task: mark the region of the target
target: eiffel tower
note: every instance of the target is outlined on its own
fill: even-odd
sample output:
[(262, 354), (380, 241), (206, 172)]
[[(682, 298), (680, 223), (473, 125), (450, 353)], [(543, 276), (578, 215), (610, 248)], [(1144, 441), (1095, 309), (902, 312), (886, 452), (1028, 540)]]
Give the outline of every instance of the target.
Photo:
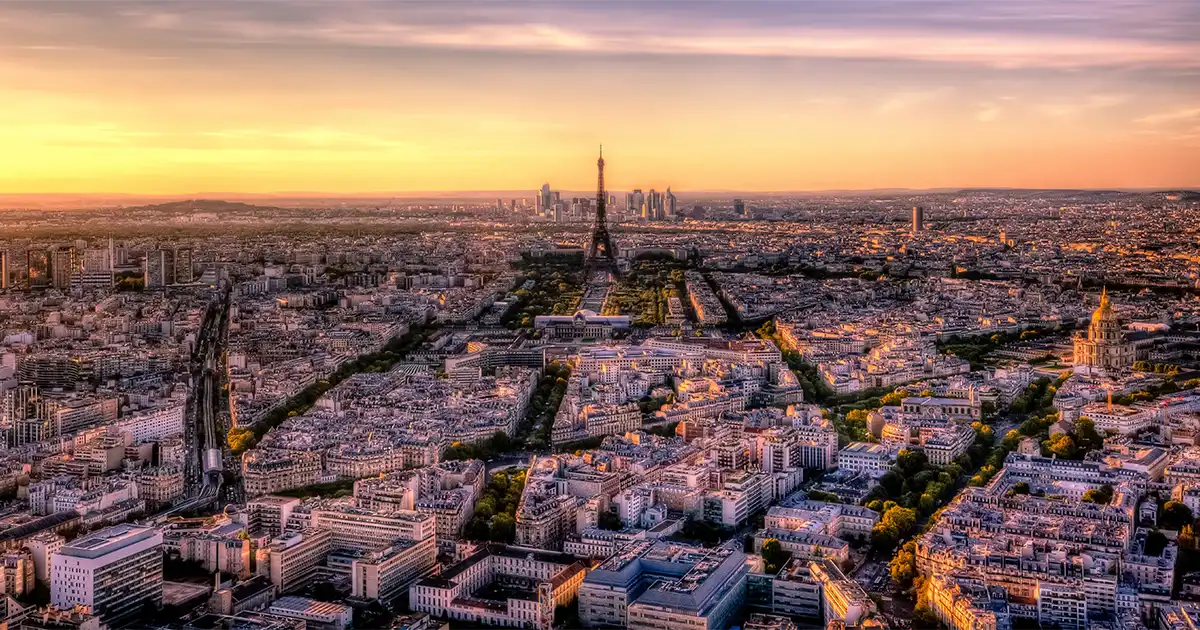
[(593, 230), (592, 237), (587, 253), (586, 265), (589, 277), (595, 271), (606, 271), (615, 276), (618, 271), (616, 261), (616, 249), (612, 242), (606, 223), (606, 212), (607, 196), (604, 183), (604, 163), (601, 145), (598, 163), (598, 178), (596, 208), (596, 219)]

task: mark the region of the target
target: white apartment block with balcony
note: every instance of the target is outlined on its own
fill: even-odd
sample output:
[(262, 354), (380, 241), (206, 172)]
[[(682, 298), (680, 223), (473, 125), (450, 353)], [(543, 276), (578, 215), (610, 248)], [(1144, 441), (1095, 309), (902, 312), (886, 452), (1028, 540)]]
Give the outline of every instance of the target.
[(77, 605), (86, 606), (106, 624), (117, 625), (134, 617), (148, 605), (156, 608), (162, 605), (163, 535), (157, 528), (131, 525), (118, 525), (82, 537), (63, 547), (51, 557), (51, 603), (60, 608), (71, 608)]

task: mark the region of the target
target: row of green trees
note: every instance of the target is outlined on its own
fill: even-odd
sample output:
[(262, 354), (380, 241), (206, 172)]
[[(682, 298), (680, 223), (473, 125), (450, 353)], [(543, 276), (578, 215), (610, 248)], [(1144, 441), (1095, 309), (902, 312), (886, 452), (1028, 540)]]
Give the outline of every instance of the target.
[(1052, 385), (1048, 378), (1042, 378), (1029, 385), (1022, 395), (1025, 399), (1038, 401), (1036, 410), (1013, 414), (1025, 420), (1015, 429), (1011, 430), (997, 443), (992, 448), (990, 455), (969, 481), (969, 485), (980, 487), (986, 485), (1003, 466), (1007, 455), (1018, 447), (1022, 439), (1028, 437), (1042, 441), (1048, 437), (1049, 428), (1059, 420), (1059, 414), (1052, 406), (1053, 396), (1045, 395), (1063, 382), (1068, 375), (1063, 375)]
[(901, 452), (893, 469), (885, 474), (873, 495), (883, 493), (889, 497), (868, 496), (867, 506), (883, 514), (871, 534), (872, 547), (880, 551), (887, 551), (895, 548), (901, 541), (905, 541), (896, 552), (889, 564), (891, 576), (901, 589), (919, 589), (920, 585), (913, 582), (916, 576), (915, 555), (915, 542), (910, 539), (916, 532), (921, 522), (933, 522), (946, 504), (962, 486), (965, 479), (982, 464), (994, 442), (991, 426), (977, 422), (972, 425), (976, 433), (975, 441), (968, 451), (951, 464), (940, 467), (930, 466), (923, 453), (905, 450)]
[(940, 350), (946, 353), (955, 355), (970, 362), (973, 370), (982, 369), (985, 357), (993, 351), (1005, 344), (1036, 339), (1061, 333), (1063, 328), (1032, 328), (1016, 333), (998, 333), (988, 336), (961, 337), (953, 336), (943, 342), (938, 343)]
[(503, 431), (497, 429), (491, 437), (481, 443), (467, 444), (460, 442), (454, 442), (442, 453), (442, 460), (467, 460), (474, 459), (487, 460), (508, 452), (522, 445), (515, 441)]
[(1020, 416), (1028, 414), (1043, 414), (1053, 409), (1053, 401), (1058, 388), (1066, 378), (1060, 377), (1057, 381), (1053, 381), (1048, 377), (1041, 377), (1029, 385), (1024, 392), (1013, 400), (1009, 407), (1009, 413)]
[(804, 393), (806, 401), (821, 403), (833, 398), (834, 393), (820, 376), (816, 367), (804, 360), (801, 354), (787, 346), (778, 332), (774, 319), (769, 319), (754, 332), (759, 338), (771, 340), (780, 350), (783, 358), (795, 374)]
[(1036, 437), (1044, 434), (1053, 423), (1058, 419), (1056, 413), (1037, 418), (1031, 418), (1017, 428), (1008, 432), (1003, 439), (994, 446), (986, 461), (968, 482), (970, 486), (981, 487), (987, 484), (1003, 466), (1007, 455), (1018, 448), (1023, 437)]
[(518, 433), (517, 443), (531, 450), (540, 450), (548, 447), (551, 442), (554, 418), (567, 389), (571, 371), (569, 366), (556, 360), (547, 365), (532, 399), (527, 416)]
[(1144, 372), (1152, 372), (1156, 374), (1163, 374), (1174, 375), (1179, 372), (1180, 366), (1176, 364), (1162, 363), (1153, 363), (1145, 361), (1136, 361), (1132, 366), (1134, 370)]
[(411, 327), (407, 333), (388, 342), (381, 351), (364, 355), (342, 364), (333, 374), (308, 386), (251, 427), (233, 427), (227, 432), (226, 441), (233, 454), (238, 455), (255, 446), (268, 431), (278, 426), (290, 417), (301, 415), (310, 409), (322, 395), (348, 377), (361, 372), (384, 372), (390, 369), (418, 347), (437, 329), (437, 325), (420, 325)]
[(1200, 388), (1200, 378), (1194, 378), (1182, 383), (1175, 381), (1175, 373), (1168, 373), (1164, 382), (1147, 390), (1113, 396), (1113, 404), (1128, 405), (1138, 402), (1145, 402), (1155, 400), (1161, 396), (1178, 392), (1187, 389)]

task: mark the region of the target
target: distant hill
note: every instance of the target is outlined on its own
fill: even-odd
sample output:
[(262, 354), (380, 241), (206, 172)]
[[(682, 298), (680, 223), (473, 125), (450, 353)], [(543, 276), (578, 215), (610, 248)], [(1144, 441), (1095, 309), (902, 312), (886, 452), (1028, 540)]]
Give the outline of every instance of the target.
[(1021, 195), (1062, 196), (1073, 196), (1082, 194), (1097, 195), (1113, 195), (1140, 194), (1134, 191), (1125, 191), (1109, 189), (1032, 189), (1010, 188), (966, 188), (958, 191), (959, 194), (982, 193), (991, 193)]
[(1031, 189), (991, 187), (983, 188), (966, 188), (958, 190), (956, 194), (988, 193), (1027, 196), (1051, 196), (1070, 197), (1082, 195), (1094, 195), (1117, 196), (1153, 194), (1167, 196), (1177, 196), (1185, 200), (1195, 200), (1200, 196), (1200, 192), (1189, 190), (1135, 189), (1122, 190), (1116, 189)]
[(221, 200), (197, 199), (146, 205), (125, 207), (125, 211), (140, 211), (168, 213), (202, 212), (219, 214), (223, 213), (282, 210), (276, 206), (255, 205), (238, 202), (230, 202)]
[(1200, 191), (1188, 190), (1174, 190), (1170, 191), (1162, 191), (1161, 195), (1175, 197), (1182, 201), (1200, 201)]

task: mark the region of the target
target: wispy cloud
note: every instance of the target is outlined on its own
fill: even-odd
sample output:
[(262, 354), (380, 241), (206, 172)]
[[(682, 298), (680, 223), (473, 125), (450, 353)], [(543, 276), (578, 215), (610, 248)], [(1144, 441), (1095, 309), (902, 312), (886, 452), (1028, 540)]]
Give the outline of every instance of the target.
[(1183, 144), (1187, 146), (1200, 146), (1200, 107), (1194, 106), (1187, 106), (1176, 109), (1149, 114), (1134, 120), (1140, 134)]
[(1146, 115), (1133, 121), (1139, 124), (1153, 126), (1166, 125), (1178, 123), (1185, 123), (1193, 121), (1200, 121), (1200, 107), (1191, 107)]
[(993, 102), (984, 102), (979, 104), (976, 118), (978, 121), (987, 123), (995, 121), (1000, 115), (1003, 110), (999, 105)]
[[(368, 3), (122, 3), (118, 11), (107, 10), (110, 5), (71, 5), (79, 11), (47, 10), (44, 5), (23, 5), (15, 22), (24, 37), (50, 35), (70, 27), (78, 37), (102, 40), (117, 48), (157, 41), (161, 45), (209, 44), (365, 47), (600, 54), (747, 56), (958, 63), (1001, 68), (1200, 67), (1200, 40), (1186, 34), (1200, 19), (1163, 2), (1123, 8), (1057, 0), (1001, 8), (975, 3), (858, 1), (850, 3), (707, 2), (703, 3), (605, 3), (598, 8), (580, 3), (513, 4), (504, 2)], [(1036, 20), (1037, 9), (1055, 14), (1055, 20)]]
[(429, 29), (396, 24), (332, 23), (286, 26), (254, 22), (226, 22), (218, 24), (216, 33), (261, 44), (306, 41), (357, 47), (438, 48), (464, 50), (614, 54), (744, 56), (962, 63), (1008, 69), (1029, 68), (1071, 68), (1117, 66), (1200, 67), (1200, 45), (1183, 42), (1158, 42), (1027, 35), (989, 36), (950, 34), (928, 31), (789, 28), (773, 28), (739, 31), (715, 26), (706, 32), (673, 35), (668, 33), (643, 33), (638, 27), (622, 31), (540, 23), (514, 23), (479, 25), (450, 25)]
[(204, 137), (241, 143), (270, 144), (274, 146), (301, 149), (387, 150), (398, 149), (409, 149), (415, 147), (412, 143), (396, 140), (380, 135), (373, 135), (358, 133), (327, 127), (307, 127), (298, 129), (278, 130), (248, 129), (225, 129), (203, 132), (197, 135)]
[(888, 96), (877, 106), (877, 111), (882, 114), (893, 113), (934, 102), (953, 93), (954, 89), (950, 87), (942, 87), (934, 89), (897, 92)]
[(1037, 105), (1037, 110), (1046, 116), (1053, 118), (1073, 118), (1089, 112), (1115, 107), (1130, 101), (1129, 95), (1119, 94), (1099, 94), (1080, 99), (1051, 101)]

